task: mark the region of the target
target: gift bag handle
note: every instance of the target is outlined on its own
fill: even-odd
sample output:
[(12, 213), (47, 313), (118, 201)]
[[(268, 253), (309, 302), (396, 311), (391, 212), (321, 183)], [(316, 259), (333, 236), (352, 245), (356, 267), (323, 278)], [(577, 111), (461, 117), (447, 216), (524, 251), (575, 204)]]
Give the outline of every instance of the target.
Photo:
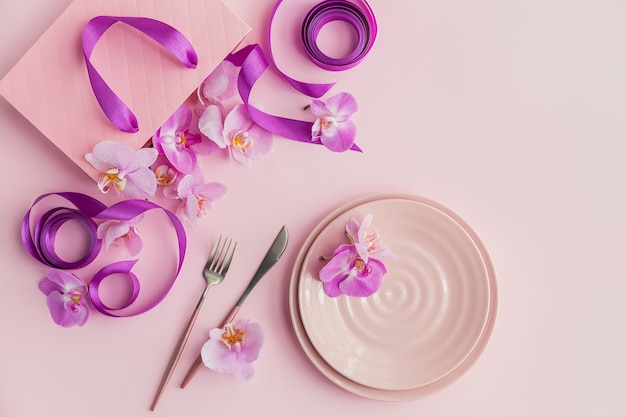
[(136, 117), (128, 107), (111, 89), (90, 61), (91, 54), (98, 41), (108, 28), (117, 22), (124, 23), (138, 30), (153, 39), (171, 53), (188, 68), (196, 68), (198, 61), (197, 55), (192, 45), (183, 34), (171, 26), (158, 20), (142, 17), (127, 17), (97, 16), (90, 20), (85, 27), (82, 34), (82, 44), (86, 66), (92, 88), (97, 100), (107, 117), (119, 130), (135, 134), (139, 129)]

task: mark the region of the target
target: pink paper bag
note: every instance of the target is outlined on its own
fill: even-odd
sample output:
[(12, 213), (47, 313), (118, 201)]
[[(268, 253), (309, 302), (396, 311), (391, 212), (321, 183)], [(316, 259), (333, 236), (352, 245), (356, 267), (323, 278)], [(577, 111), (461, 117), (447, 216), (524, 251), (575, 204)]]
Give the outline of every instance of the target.
[[(20, 112), (51, 141), (90, 176), (96, 180), (98, 174), (84, 158), (100, 140), (112, 140), (122, 142), (136, 149), (141, 148), (167, 119), (194, 91), (211, 72), (242, 40), (251, 29), (219, 0), (154, 0), (110, 1), (75, 0), (0, 82), (0, 94)], [(101, 16), (127, 16), (152, 18), (171, 25), (187, 38), (197, 53), (198, 63), (195, 69), (186, 68), (169, 52), (150, 38), (134, 28), (118, 22), (109, 28), (97, 43), (90, 60), (109, 86), (137, 117), (139, 128), (138, 133), (128, 133), (117, 129), (107, 117), (99, 105), (89, 82), (81, 41), (82, 32), (86, 24), (94, 17)]]

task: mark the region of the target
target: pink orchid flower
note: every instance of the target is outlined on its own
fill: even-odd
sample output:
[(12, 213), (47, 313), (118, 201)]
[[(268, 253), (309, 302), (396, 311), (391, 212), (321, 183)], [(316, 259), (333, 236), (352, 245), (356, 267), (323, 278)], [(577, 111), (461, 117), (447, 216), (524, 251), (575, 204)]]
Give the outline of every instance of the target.
[(104, 194), (114, 188), (123, 197), (144, 199), (154, 195), (156, 188), (155, 174), (148, 168), (156, 159), (158, 154), (156, 150), (151, 148), (144, 148), (137, 150), (118, 142), (110, 141), (102, 141), (94, 147), (93, 152), (85, 155), (86, 160), (97, 170), (101, 172), (98, 182), (98, 187)]
[(373, 219), (373, 214), (367, 214), (360, 224), (354, 217), (350, 218), (346, 226), (346, 232), (350, 240), (354, 244), (358, 254), (366, 263), (370, 257), (381, 261), (397, 259), (397, 255), (393, 254), (388, 247), (382, 244), (382, 240), (378, 232), (369, 230)]
[(318, 117), (312, 127), (312, 140), (320, 140), (322, 144), (332, 151), (341, 152), (349, 150), (355, 142), (357, 129), (355, 123), (350, 118), (358, 109), (358, 104), (352, 95), (348, 93), (342, 92), (328, 99), (325, 103), (320, 100), (312, 100), (310, 108), (313, 114)]
[(266, 156), (271, 151), (273, 144), (273, 135), (269, 132), (253, 122), (249, 115), (245, 105), (239, 104), (230, 111), (224, 120), (222, 120), (220, 107), (214, 105), (210, 105), (206, 108), (199, 121), (199, 128), (201, 132), (214, 142), (221, 148), (228, 148), (233, 158), (238, 162), (245, 165), (249, 165), (253, 159), (257, 159)]
[(197, 91), (198, 98), (201, 104), (205, 106), (212, 104), (216, 104), (221, 105), (222, 102), (235, 96), (237, 92), (237, 84), (238, 68), (231, 62), (227, 60), (223, 60), (204, 81), (200, 86)]
[(174, 183), (178, 175), (177, 171), (169, 165), (165, 164), (161, 164), (156, 167), (154, 171), (158, 185), (166, 187), (167, 186)]
[(201, 349), (201, 355), (204, 365), (215, 372), (233, 374), (240, 379), (248, 380), (254, 375), (254, 369), (253, 362), (257, 360), (264, 342), (264, 333), (262, 328), (259, 324), (247, 320), (241, 321), (236, 324), (230, 323), (226, 324), (223, 328), (216, 328), (211, 330), (209, 340), (205, 343)]
[(114, 220), (107, 220), (101, 223), (97, 229), (97, 237), (104, 240), (105, 248), (108, 249), (112, 245), (117, 245), (124, 243), (129, 251), (130, 255), (134, 256), (140, 253), (143, 247), (143, 242), (135, 225), (143, 219), (143, 214), (141, 214), (128, 221)]
[(39, 284), (39, 288), (47, 297), (47, 304), (53, 321), (58, 325), (65, 327), (81, 326), (85, 324), (89, 316), (89, 309), (85, 299), (87, 295), (87, 287), (85, 283), (75, 275), (61, 270), (49, 269)]
[(201, 143), (201, 137), (199, 133), (194, 133), (190, 130), (193, 115), (191, 110), (183, 103), (160, 128), (153, 137), (152, 141), (155, 148), (160, 154), (164, 155), (176, 170), (184, 174), (190, 173), (195, 166), (197, 161), (196, 153), (191, 147)]
[(218, 182), (214, 182), (204, 183), (201, 176), (188, 174), (181, 179), (176, 185), (176, 188), (168, 187), (164, 189), (164, 196), (171, 198), (177, 198), (182, 202), (177, 212), (184, 218), (189, 219), (192, 223), (197, 224), (197, 220), (207, 215), (212, 206), (212, 202), (222, 197), (226, 194), (226, 187), (222, 184)]
[(355, 245), (347, 244), (343, 244), (336, 249), (331, 260), (319, 270), (319, 275), (320, 279), (323, 283), (324, 292), (330, 297), (336, 297), (342, 294), (358, 297), (366, 297), (371, 295), (378, 291), (382, 284), (383, 275), (387, 272), (384, 264), (380, 261), (372, 258), (365, 260), (359, 256)]

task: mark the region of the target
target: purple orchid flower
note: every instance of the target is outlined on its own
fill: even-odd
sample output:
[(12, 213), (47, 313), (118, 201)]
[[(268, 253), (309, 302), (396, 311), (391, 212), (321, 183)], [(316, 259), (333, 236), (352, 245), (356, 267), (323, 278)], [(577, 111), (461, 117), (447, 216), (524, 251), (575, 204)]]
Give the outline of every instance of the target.
[(140, 253), (143, 247), (143, 242), (135, 225), (143, 219), (144, 215), (141, 214), (128, 221), (114, 220), (107, 220), (101, 223), (97, 229), (97, 237), (104, 240), (105, 248), (108, 249), (112, 245), (118, 245), (123, 242), (126, 246), (131, 256), (134, 256)]
[(320, 140), (322, 144), (332, 151), (341, 152), (349, 150), (355, 142), (357, 129), (355, 123), (350, 118), (358, 109), (358, 104), (352, 95), (348, 93), (343, 92), (329, 98), (326, 102), (319, 100), (312, 100), (310, 107), (313, 114), (318, 117), (312, 127), (312, 140)]
[(358, 297), (366, 297), (372, 295), (381, 287), (383, 275), (387, 272), (385, 266), (381, 261), (371, 258), (365, 260), (359, 256), (357, 249), (353, 244), (343, 244), (336, 249), (331, 260), (319, 270), (319, 275), (320, 279), (323, 283), (323, 288), (326, 294), (330, 297), (336, 297), (342, 294)]
[(218, 182), (213, 182), (205, 183), (201, 176), (195, 171), (196, 175), (189, 174), (185, 176), (173, 186), (169, 186), (163, 189), (165, 197), (180, 199), (181, 203), (177, 212), (180, 217), (189, 219), (192, 223), (197, 224), (197, 220), (205, 216), (212, 207), (212, 202), (224, 196), (227, 190), (223, 184)]
[(123, 197), (144, 199), (153, 196), (156, 190), (155, 174), (148, 168), (157, 158), (158, 152), (151, 148), (143, 148), (135, 150), (128, 146), (118, 142), (110, 141), (102, 141), (94, 147), (93, 152), (85, 155), (86, 160), (97, 170), (101, 172), (98, 182), (98, 187), (104, 194), (114, 188)]
[(63, 327), (83, 326), (89, 318), (89, 309), (85, 299), (87, 295), (87, 287), (85, 283), (75, 275), (61, 270), (49, 269), (44, 279), (39, 282), (39, 288), (47, 297), (47, 304), (52, 318), (55, 323)]
[(273, 135), (269, 132), (252, 121), (244, 104), (239, 104), (230, 111), (223, 121), (219, 106), (209, 104), (200, 118), (198, 126), (201, 132), (214, 142), (221, 148), (228, 148), (233, 158), (238, 162), (245, 165), (249, 165), (253, 159), (257, 159), (266, 156), (271, 151), (273, 144)]
[(209, 339), (203, 346), (201, 350), (201, 355), (204, 365), (216, 372), (233, 374), (240, 379), (248, 380), (253, 376), (254, 372), (253, 362), (257, 360), (264, 342), (264, 333), (262, 328), (259, 324), (245, 320), (236, 324), (230, 323), (226, 324), (223, 328), (216, 328), (211, 330)]
[(346, 225), (346, 233), (353, 244), (354, 244), (358, 254), (366, 262), (371, 258), (376, 259), (381, 261), (397, 259), (397, 255), (391, 252), (389, 248), (383, 244), (380, 236), (377, 231), (369, 231), (373, 218), (373, 214), (367, 214), (360, 224), (354, 217), (350, 218)]
[(198, 99), (202, 105), (206, 106), (210, 104), (216, 104), (221, 105), (223, 101), (227, 100), (235, 96), (237, 92), (237, 84), (238, 68), (231, 62), (227, 60), (223, 60), (203, 82), (197, 90)]
[(155, 148), (160, 154), (164, 155), (176, 170), (184, 174), (190, 173), (195, 166), (197, 161), (196, 153), (191, 147), (201, 143), (201, 137), (199, 133), (193, 133), (190, 128), (193, 116), (191, 110), (183, 103), (160, 128), (152, 138), (152, 142)]

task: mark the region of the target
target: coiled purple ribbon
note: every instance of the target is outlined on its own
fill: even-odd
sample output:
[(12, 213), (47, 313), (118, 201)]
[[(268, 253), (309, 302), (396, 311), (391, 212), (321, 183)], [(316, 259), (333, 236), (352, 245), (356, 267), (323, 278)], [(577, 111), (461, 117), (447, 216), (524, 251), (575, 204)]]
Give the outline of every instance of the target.
[[(68, 192), (41, 194), (34, 202), (23, 218), (21, 230), (22, 241), (26, 250), (34, 259), (47, 266), (60, 269), (78, 269), (88, 265), (98, 256), (101, 248), (101, 241), (96, 237), (97, 225), (94, 219), (127, 221), (147, 211), (155, 209), (161, 210), (167, 215), (175, 230), (178, 240), (178, 262), (176, 272), (166, 289), (153, 301), (143, 308), (129, 314), (116, 312), (129, 308), (136, 300), (140, 291), (140, 279), (131, 271), (137, 260), (121, 261), (106, 265), (96, 273), (89, 284), (89, 296), (95, 309), (103, 314), (114, 317), (125, 317), (138, 315), (152, 309), (162, 301), (169, 292), (181, 269), (186, 249), (186, 237), (183, 225), (173, 212), (147, 200), (126, 200), (108, 207), (96, 199), (80, 193)], [(54, 248), (56, 233), (65, 222), (74, 220), (83, 225), (90, 240), (85, 256), (76, 261), (65, 261), (57, 255)], [(124, 274), (129, 278), (132, 288), (132, 294), (123, 306), (115, 308), (107, 306), (99, 296), (99, 286), (105, 279), (114, 274)], [(47, 211), (35, 222), (31, 235), (31, 213), (34, 207), (44, 199), (55, 195), (63, 198), (73, 204), (74, 208), (68, 207), (57, 207)]]
[(90, 57), (97, 42), (107, 29), (117, 22), (125, 23), (150, 37), (171, 53), (188, 68), (195, 68), (199, 60), (193, 47), (183, 34), (169, 25), (160, 21), (143, 17), (125, 17), (97, 16), (87, 23), (82, 34), (82, 44), (85, 61), (91, 85), (97, 100), (107, 117), (119, 130), (135, 134), (139, 129), (136, 117), (124, 102), (110, 88), (90, 61)]
[[(355, 0), (356, 2), (344, 0), (327, 0), (318, 4), (309, 11), (303, 21), (301, 29), (301, 36), (305, 50), (312, 62), (324, 69), (334, 71), (340, 71), (349, 69), (360, 63), (370, 51), (376, 39), (378, 30), (376, 20), (373, 12), (366, 0)], [(343, 20), (355, 29), (358, 39), (357, 45), (353, 51), (344, 57), (338, 58), (332, 58), (323, 53), (317, 45), (317, 37), (323, 26), (332, 21)], [(272, 51), (271, 33), (273, 20), (276, 13), (283, 0), (277, 0), (271, 13), (268, 29), (268, 50), (269, 56), (280, 74), (294, 89), (310, 97), (319, 98), (331, 89), (336, 83), (322, 83), (318, 84), (299, 81), (290, 77), (280, 70), (276, 64)]]

